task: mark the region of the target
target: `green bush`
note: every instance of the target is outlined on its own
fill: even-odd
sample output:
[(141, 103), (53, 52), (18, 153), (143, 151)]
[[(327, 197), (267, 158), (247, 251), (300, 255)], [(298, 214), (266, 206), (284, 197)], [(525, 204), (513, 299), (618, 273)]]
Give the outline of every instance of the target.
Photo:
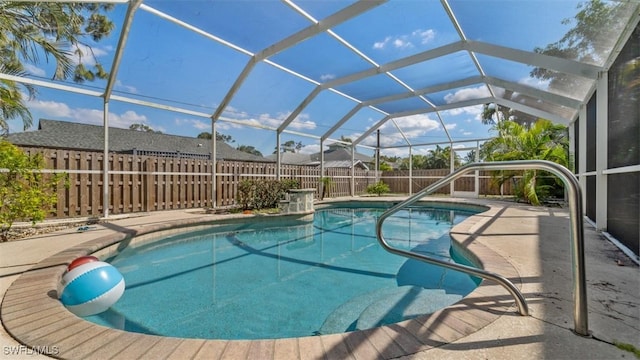
[(389, 186), (382, 181), (378, 181), (377, 183), (369, 185), (366, 189), (367, 193), (372, 194), (376, 194), (377, 196), (381, 196), (382, 194), (390, 192), (390, 190)]
[(298, 188), (299, 184), (297, 180), (285, 179), (287, 180), (273, 180), (260, 179), (256, 180), (243, 180), (239, 183), (238, 190), (238, 202), (244, 210), (253, 209), (258, 210), (263, 209), (276, 208), (279, 202), (288, 190)]
[(6, 241), (10, 230), (14, 222), (20, 220), (28, 220), (34, 224), (43, 220), (57, 202), (56, 187), (64, 178), (64, 174), (44, 174), (40, 171), (43, 167), (43, 160), (40, 154), (29, 156), (17, 147), (5, 140), (0, 140), (0, 190), (0, 241)]

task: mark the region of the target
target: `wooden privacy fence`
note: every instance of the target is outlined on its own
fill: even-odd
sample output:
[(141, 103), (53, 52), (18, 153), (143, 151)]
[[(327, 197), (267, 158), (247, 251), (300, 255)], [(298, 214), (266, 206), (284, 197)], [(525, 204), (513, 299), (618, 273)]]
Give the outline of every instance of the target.
[[(151, 155), (110, 153), (108, 157), (109, 175), (109, 214), (117, 214), (177, 209), (212, 207), (212, 161), (204, 159), (149, 156)], [(45, 171), (63, 172), (68, 175), (67, 184), (60, 184), (57, 189), (57, 204), (49, 218), (81, 217), (100, 217), (104, 214), (103, 203), (104, 180), (103, 169), (104, 154), (100, 152), (22, 147), (27, 154), (41, 153), (43, 157)], [(239, 161), (218, 161), (216, 168), (216, 207), (235, 206), (239, 182), (245, 179), (276, 179), (276, 163), (243, 162)], [(301, 188), (316, 188), (316, 197), (320, 198), (320, 169), (315, 166), (281, 165), (281, 179), (293, 179), (298, 181)], [(326, 197), (351, 196), (351, 169), (337, 168), (327, 168), (324, 176), (332, 178)], [(383, 173), (378, 177), (389, 186), (392, 193), (409, 194), (408, 171), (392, 171)], [(448, 173), (447, 169), (413, 170), (412, 189), (414, 193), (431, 184)], [(376, 182), (376, 172), (369, 170), (354, 170), (355, 195), (365, 195), (367, 186)], [(480, 195), (500, 194), (499, 188), (491, 186), (490, 176), (483, 174), (480, 183)], [(473, 176), (456, 181), (456, 191), (472, 191), (474, 182)], [(511, 183), (506, 183), (504, 190), (505, 195), (511, 194)], [(447, 186), (437, 192), (444, 194), (450, 193)]]
[[(388, 184), (392, 193), (408, 194), (410, 190), (415, 193), (429, 186), (450, 173), (449, 169), (421, 169), (419, 170), (413, 170), (410, 179), (408, 170), (396, 170), (383, 173), (381, 180)], [(479, 185), (478, 194), (481, 195), (514, 195), (513, 183), (510, 181), (504, 183), (502, 187), (502, 194), (500, 188), (492, 179), (491, 172), (487, 171), (479, 171)], [(475, 189), (475, 175), (472, 173), (455, 181), (455, 191), (473, 192)], [(450, 194), (450, 186), (446, 185), (435, 192), (435, 194)], [(411, 189), (409, 187), (411, 181)]]
[[(109, 175), (109, 214), (117, 214), (165, 210), (208, 207), (212, 206), (212, 161), (203, 159), (162, 157), (134, 154), (109, 153), (108, 157)], [(40, 153), (43, 157), (45, 171), (63, 172), (67, 174), (68, 180), (66, 184), (60, 184), (56, 190), (57, 196), (57, 203), (49, 218), (79, 217), (100, 217), (104, 214), (103, 201), (104, 181), (103, 168), (104, 154), (99, 152), (21, 147), (29, 155)], [(276, 163), (228, 161), (218, 161), (216, 168), (216, 206), (235, 206), (239, 181), (245, 179), (276, 179)], [(320, 168), (313, 166), (281, 165), (281, 179), (293, 179), (298, 181), (301, 188), (314, 188), (319, 197)], [(325, 169), (327, 175), (333, 179), (328, 195), (334, 197), (351, 195), (350, 187), (351, 169)], [(375, 182), (375, 171), (355, 170), (355, 195), (365, 194), (367, 185)]]

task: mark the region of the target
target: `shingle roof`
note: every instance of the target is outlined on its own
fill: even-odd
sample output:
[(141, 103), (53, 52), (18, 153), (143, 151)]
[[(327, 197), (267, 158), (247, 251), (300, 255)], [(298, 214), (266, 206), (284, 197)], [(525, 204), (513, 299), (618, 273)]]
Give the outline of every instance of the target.
[[(298, 165), (315, 165), (319, 164), (319, 161), (315, 161), (311, 159), (311, 154), (307, 154), (284, 152), (286, 153), (281, 153), (281, 161), (283, 164)], [(277, 160), (277, 154), (272, 154), (265, 157), (269, 159), (275, 161)]]
[[(324, 151), (324, 161), (332, 161), (351, 160), (351, 151), (347, 148), (335, 146), (330, 148), (329, 150)], [(365, 163), (369, 163), (374, 161), (374, 158), (370, 156), (356, 152), (354, 154), (354, 160), (359, 160)], [(320, 160), (320, 153), (312, 154), (312, 159), (318, 161)]]
[[(38, 130), (9, 134), (7, 140), (16, 145), (25, 146), (101, 151), (103, 150), (103, 137), (104, 131), (102, 126), (52, 120), (40, 119)], [(180, 136), (109, 127), (109, 150), (113, 152), (131, 152), (135, 149), (139, 151), (162, 152), (176, 152), (203, 155), (210, 155), (210, 140)], [(217, 160), (230, 160), (271, 162), (265, 158), (237, 150), (220, 140), (217, 144)]]

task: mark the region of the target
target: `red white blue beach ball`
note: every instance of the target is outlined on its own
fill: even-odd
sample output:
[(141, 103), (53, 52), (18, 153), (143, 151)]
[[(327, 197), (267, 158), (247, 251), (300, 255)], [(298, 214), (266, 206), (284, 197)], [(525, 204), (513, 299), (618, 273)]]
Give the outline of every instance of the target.
[(58, 295), (60, 300), (67, 309), (78, 316), (88, 316), (97, 314), (105, 311), (119, 300), (123, 293), (125, 288), (124, 278), (115, 267), (94, 257), (81, 257), (73, 261), (63, 275), (58, 291)]

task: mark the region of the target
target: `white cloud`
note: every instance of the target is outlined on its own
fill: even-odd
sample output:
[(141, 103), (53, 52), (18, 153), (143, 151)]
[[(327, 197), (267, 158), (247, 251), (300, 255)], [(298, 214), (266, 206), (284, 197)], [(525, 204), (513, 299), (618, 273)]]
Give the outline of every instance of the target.
[(108, 54), (108, 48), (92, 47), (87, 46), (82, 44), (77, 44), (72, 48), (70, 50), (73, 55), (67, 56), (73, 64), (77, 65), (81, 63), (86, 66), (94, 66), (96, 63), (96, 59), (100, 57)]
[(471, 132), (465, 131), (461, 133), (465, 136), (468, 136), (474, 134)]
[(442, 112), (442, 114), (451, 115), (449, 116), (467, 115), (472, 116), (478, 120), (480, 120), (480, 117), (482, 113), (483, 106), (481, 105), (475, 105), (473, 106), (469, 106), (461, 108), (457, 108), (448, 110)]
[(190, 126), (198, 130), (207, 130), (210, 132), (211, 128), (211, 124), (203, 121), (202, 120), (192, 119), (182, 119), (178, 118), (174, 121), (176, 125), (181, 126)]
[[(405, 135), (409, 138), (415, 138), (424, 136), (429, 132), (441, 129), (439, 121), (431, 119), (425, 114), (418, 114), (394, 119), (395, 121), (402, 130)], [(392, 121), (388, 121), (379, 128), (382, 133), (386, 132), (388, 133), (380, 138), (381, 146), (389, 146), (404, 143), (404, 139), (400, 133), (398, 133), (396, 128)], [(377, 140), (375, 134), (362, 141), (364, 145), (375, 146)], [(349, 136), (353, 139), (359, 138), (360, 134)]]
[(27, 104), (30, 109), (40, 111), (51, 117), (62, 117), (66, 118), (70, 117), (72, 110), (65, 103), (61, 103), (53, 101), (30, 100), (32, 101), (27, 101)]
[(475, 99), (492, 96), (491, 95), (488, 89), (485, 85), (483, 85), (473, 88), (466, 88), (458, 90), (454, 93), (450, 93), (445, 95), (444, 99), (448, 104), (472, 99)]
[(32, 64), (25, 64), (23, 65), (27, 73), (37, 76), (44, 76), (46, 75), (45, 70), (38, 67)]
[(304, 154), (311, 154), (318, 153), (320, 150), (320, 145), (318, 144), (313, 144), (309, 145), (305, 145), (300, 149), (299, 153)]
[(416, 36), (421, 39), (421, 44), (426, 44), (430, 42), (435, 39), (435, 35), (436, 35), (435, 31), (433, 29), (423, 30), (420, 29), (413, 32), (412, 35)]
[(425, 30), (421, 29), (417, 29), (409, 34), (405, 34), (393, 36), (386, 36), (383, 40), (373, 43), (373, 49), (382, 50), (386, 48), (390, 45), (396, 49), (406, 49), (415, 47), (414, 42), (424, 45), (429, 43), (435, 39), (436, 33), (433, 29), (429, 29)]
[(320, 80), (324, 82), (325, 81), (332, 80), (336, 78), (336, 75), (334, 74), (323, 74), (320, 76)]
[(399, 38), (398, 38), (393, 41), (393, 43), (394, 47), (398, 49), (412, 48), (413, 46), (413, 44), (409, 41), (407, 39)]
[[(251, 126), (265, 126), (273, 128), (279, 127), (291, 114), (291, 112), (286, 112), (284, 113), (278, 113), (275, 117), (267, 113), (261, 114), (256, 118), (254, 117), (246, 119), (239, 119)], [(298, 130), (311, 130), (316, 128), (316, 123), (310, 119), (309, 115), (304, 113), (297, 116), (288, 126), (289, 129)]]
[(445, 128), (448, 130), (452, 130), (456, 128), (457, 126), (457, 124), (455, 123), (451, 123), (449, 124), (445, 124)]
[(373, 48), (376, 49), (384, 49), (389, 42), (391, 41), (391, 37), (386, 37), (383, 41), (377, 42), (374, 43)]
[[(36, 100), (27, 101), (27, 105), (30, 110), (36, 110), (43, 113), (44, 116), (50, 118), (62, 118), (70, 120), (87, 124), (103, 125), (103, 110), (83, 108), (70, 108), (67, 104), (59, 102)], [(148, 124), (148, 120), (145, 115), (138, 114), (134, 111), (129, 110), (121, 114), (117, 114), (112, 112), (109, 113), (109, 126), (121, 128), (128, 128), (131, 124), (138, 123)]]
[(525, 77), (527, 78), (519, 79), (518, 83), (539, 89), (547, 89), (550, 83), (550, 80), (543, 80), (532, 77)]
[(120, 80), (116, 80), (115, 87), (125, 92), (131, 93), (135, 93), (134, 94), (138, 92), (136, 87), (123, 84)]

